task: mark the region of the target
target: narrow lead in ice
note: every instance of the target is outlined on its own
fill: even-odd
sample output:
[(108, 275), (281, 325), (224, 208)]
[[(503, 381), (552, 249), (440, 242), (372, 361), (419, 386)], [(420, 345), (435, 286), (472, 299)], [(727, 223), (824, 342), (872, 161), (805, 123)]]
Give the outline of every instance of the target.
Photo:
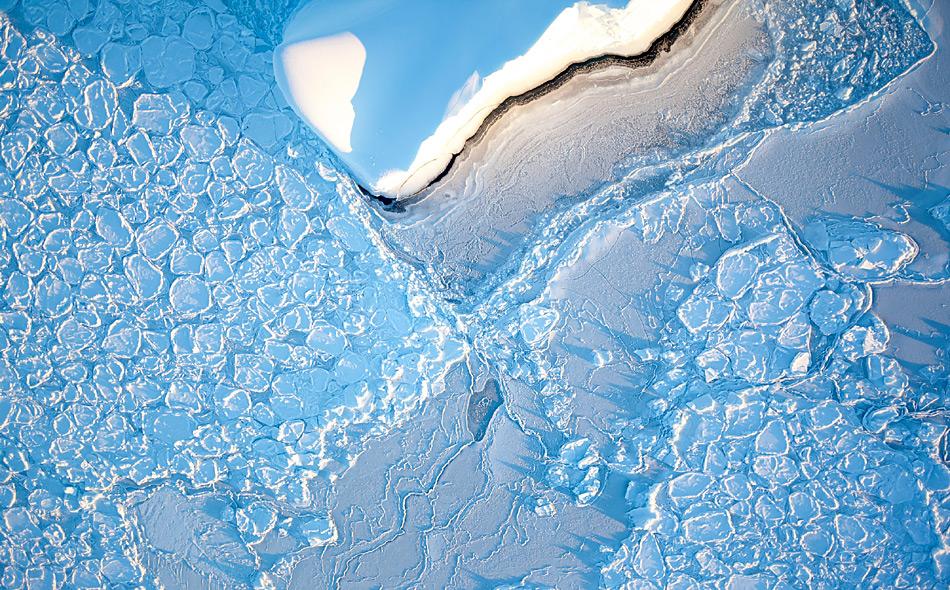
[(485, 122), (508, 98), (522, 95), (552, 80), (572, 65), (603, 56), (633, 57), (647, 52), (655, 40), (675, 27), (692, 4), (693, 0), (603, 0), (595, 3), (566, 0), (485, 0), (478, 2), (360, 0), (344, 4), (311, 0), (289, 22), (275, 64), (277, 78), (290, 104), (333, 147), (364, 187), (391, 198), (415, 194), (440, 175)]

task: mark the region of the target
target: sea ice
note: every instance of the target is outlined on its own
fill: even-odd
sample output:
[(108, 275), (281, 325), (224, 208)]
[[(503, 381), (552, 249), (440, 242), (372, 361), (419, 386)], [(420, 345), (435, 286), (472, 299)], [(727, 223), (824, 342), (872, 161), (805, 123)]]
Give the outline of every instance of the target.
[[(650, 64), (618, 65), (579, 74), (546, 94), (507, 110), (457, 158), (447, 175), (393, 212), (381, 212), (389, 223), (380, 228), (389, 241), (438, 278), (448, 296), (463, 301), (506, 280), (529, 256), (546, 256), (581, 223), (601, 208), (615, 207), (619, 201), (653, 194), (671, 179), (690, 174), (720, 174), (707, 168), (741, 162), (761, 140), (760, 130), (820, 119), (861, 100), (927, 55), (934, 46), (899, 1), (862, 4), (853, 11), (835, 2), (778, 2), (761, 11), (754, 3), (706, 2), (696, 12), (690, 24)], [(845, 68), (857, 83), (847, 100), (834, 95), (833, 89), (813, 81), (837, 79), (834, 68)], [(844, 31), (866, 31), (860, 35), (844, 34), (820, 45), (820, 51), (804, 51), (810, 39), (820, 38), (822, 22), (845, 24)], [(809, 72), (792, 91), (776, 72), (790, 69)], [(862, 62), (847, 58), (858, 48), (875, 58)], [(812, 92), (810, 99), (790, 99), (797, 92)], [(716, 222), (728, 228), (729, 218), (719, 217)], [(774, 36), (776, 30), (794, 32)], [(811, 188), (820, 196), (823, 187)]]
[(636, 588), (945, 587), (950, 576), (947, 287), (948, 265), (945, 77), (947, 4), (890, 0), (714, 2), (652, 66), (591, 71), (502, 114), (433, 189), (379, 216), (273, 88), (272, 53), (291, 2), (74, 2), (26, 0), (0, 3), (0, 548), (0, 585), (11, 588), (192, 587)]
[[(302, 6), (287, 26), (275, 65), (281, 88), (297, 112), (327, 140), (362, 185), (375, 193), (393, 199), (412, 196), (438, 177), (493, 113), (509, 98), (520, 96), (555, 78), (570, 66), (604, 56), (632, 57), (647, 51), (655, 40), (675, 26), (693, 3), (689, 0), (673, 0), (657, 3), (635, 0), (611, 0), (594, 3), (569, 1), (512, 3), (494, 0), (469, 6), (424, 1), (401, 4), (360, 0), (342, 7), (319, 1)], [(450, 61), (439, 56), (452, 55)]]

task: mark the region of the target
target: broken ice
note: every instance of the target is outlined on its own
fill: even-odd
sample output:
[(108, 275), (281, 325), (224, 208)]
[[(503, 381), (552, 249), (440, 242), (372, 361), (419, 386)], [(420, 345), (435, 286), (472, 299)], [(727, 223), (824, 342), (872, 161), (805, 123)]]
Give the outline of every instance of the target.
[[(0, 586), (7, 588), (801, 588), (945, 588), (950, 580), (948, 392), (950, 241), (946, 2), (750, 0), (696, 3), (692, 21), (647, 64), (599, 68), (503, 112), (440, 181), (396, 207), (375, 208), (275, 86), (283, 28), (298, 8), (293, 1), (130, 2), (31, 0), (0, 3)], [(407, 11), (421, 16), (486, 9), (418, 2)], [(485, 42), (482, 28), (459, 22), (444, 33)], [(553, 17), (571, 3), (525, 3)], [(378, 107), (403, 108), (401, 95), (379, 98)], [(505, 23), (515, 32), (546, 26), (539, 22)]]

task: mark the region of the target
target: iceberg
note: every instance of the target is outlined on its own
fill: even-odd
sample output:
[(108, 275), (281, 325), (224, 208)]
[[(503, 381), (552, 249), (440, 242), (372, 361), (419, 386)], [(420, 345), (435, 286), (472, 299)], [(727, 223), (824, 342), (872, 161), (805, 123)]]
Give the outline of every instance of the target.
[(442, 175), (465, 146), (509, 101), (526, 97), (578, 66), (616, 58), (632, 58), (648, 52), (657, 40), (677, 26), (687, 14), (694, 0), (602, 0), (594, 3), (563, 0), (489, 0), (473, 3), (431, 1), (359, 0), (345, 4), (313, 0), (292, 16), (274, 59), (276, 79), (290, 105), (327, 142), (362, 187), (377, 196), (395, 200), (416, 194)]

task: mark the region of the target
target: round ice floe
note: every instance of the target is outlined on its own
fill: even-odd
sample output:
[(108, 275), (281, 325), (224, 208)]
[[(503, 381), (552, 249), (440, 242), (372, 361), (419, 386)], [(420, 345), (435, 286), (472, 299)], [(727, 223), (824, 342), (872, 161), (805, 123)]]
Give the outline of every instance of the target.
[(338, 356), (344, 351), (346, 343), (345, 335), (337, 328), (325, 322), (314, 325), (307, 337), (306, 342), (308, 346), (316, 352), (325, 354), (331, 356)]
[(181, 314), (192, 315), (201, 313), (210, 307), (210, 292), (207, 285), (203, 281), (193, 276), (185, 276), (177, 279), (171, 284), (169, 296), (172, 307)]

